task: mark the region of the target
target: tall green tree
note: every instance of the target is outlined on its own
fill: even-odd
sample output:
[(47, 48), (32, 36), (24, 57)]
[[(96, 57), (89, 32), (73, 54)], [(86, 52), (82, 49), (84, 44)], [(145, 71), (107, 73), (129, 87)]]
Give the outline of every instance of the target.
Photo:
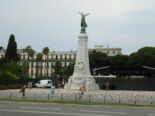
[(56, 61), (55, 65), (52, 66), (54, 70), (54, 74), (58, 75), (62, 75), (63, 74), (63, 70), (62, 63), (60, 61)]
[(47, 57), (48, 59), (49, 48), (48, 47), (44, 47), (42, 52), (45, 56), (45, 64), (46, 64), (44, 69), (45, 77), (48, 77), (48, 64)]
[(3, 85), (7, 85), (7, 86), (11, 84), (15, 84), (15, 83), (19, 82), (20, 78), (22, 77), (22, 73), (21, 66), (20, 66), (16, 63), (18, 62), (12, 61), (8, 62), (4, 63), (6, 64), (1, 64), (0, 67), (0, 86), (2, 84)]
[(21, 67), (23, 75), (26, 75), (24, 76), (28, 77), (28, 70), (29, 66), (28, 65), (28, 61), (22, 61), (20, 65), (21, 65)]
[(155, 47), (144, 47), (140, 49), (136, 52), (131, 54), (129, 58), (129, 65), (140, 66), (146, 65), (147, 66), (155, 67)]
[[(93, 69), (96, 68), (104, 67), (105, 66), (109, 66), (110, 64), (109, 65), (109, 60), (108, 56), (104, 53), (94, 51), (90, 53), (89, 56), (90, 67), (91, 73), (93, 73)], [(100, 71), (96, 71), (99, 72), (100, 72), (100, 73), (104, 71), (102, 70)]]
[(60, 61), (56, 61), (56, 62), (52, 67), (54, 70), (52, 79), (53, 83), (57, 88), (59, 84), (62, 77), (63, 71), (62, 63)]
[(71, 76), (72, 75), (74, 70), (74, 66), (75, 64), (74, 63), (70, 63), (68, 66), (64, 67), (63, 67), (64, 81), (65, 82), (67, 82), (70, 75)]
[(129, 63), (128, 62), (129, 57), (126, 55), (117, 55), (115, 56), (110, 57), (109, 55), (109, 57), (111, 66), (125, 66)]
[(42, 57), (42, 53), (38, 53), (36, 59), (36, 78), (38, 78), (42, 77), (42, 61), (41, 63)]
[[(135, 61), (137, 62), (133, 65), (136, 65), (136, 63), (141, 66), (155, 67), (155, 47), (144, 47), (140, 49), (137, 51), (137, 52), (130, 55), (130, 62)], [(143, 75), (150, 78), (152, 77), (155, 78), (155, 74), (154, 70), (144, 68), (143, 71)]]
[(25, 49), (28, 54), (28, 60), (31, 60), (35, 53), (35, 51), (29, 44)]
[[(26, 48), (26, 52), (28, 53), (28, 64), (30, 62), (31, 72), (30, 77), (32, 77), (32, 70), (33, 64), (32, 66), (33, 60), (34, 59), (32, 59), (35, 53), (35, 49), (34, 51), (30, 45), (29, 44)], [(30, 65), (28, 65), (28, 66), (29, 66)]]
[(19, 59), (18, 55), (17, 54), (17, 45), (15, 40), (15, 36), (12, 34), (11, 33), (8, 44), (5, 55), (4, 59), (8, 61), (12, 60), (13, 61), (18, 61)]

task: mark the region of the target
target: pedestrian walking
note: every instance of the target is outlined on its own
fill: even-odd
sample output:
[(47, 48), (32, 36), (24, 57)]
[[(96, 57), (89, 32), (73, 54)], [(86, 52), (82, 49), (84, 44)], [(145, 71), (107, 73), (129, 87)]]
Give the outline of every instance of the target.
[(55, 92), (55, 86), (51, 85), (50, 92), (51, 90), (51, 96), (53, 96)]
[(23, 85), (20, 90), (21, 95), (22, 93), (22, 98), (26, 97), (25, 96), (25, 91), (26, 87), (27, 86)]
[(109, 82), (108, 79), (105, 83), (105, 90), (109, 90)]

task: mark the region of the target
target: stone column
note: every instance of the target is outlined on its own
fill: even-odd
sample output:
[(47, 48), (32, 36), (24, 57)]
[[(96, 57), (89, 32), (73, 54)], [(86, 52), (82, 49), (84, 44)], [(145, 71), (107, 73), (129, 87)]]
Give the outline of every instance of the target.
[(75, 65), (74, 68), (74, 72), (72, 76), (70, 77), (69, 78), (68, 82), (65, 86), (65, 88), (64, 86), (65, 91), (70, 92), (68, 91), (73, 91), (75, 92), (79, 90), (81, 86), (85, 86), (87, 92), (90, 91), (94, 91), (99, 90), (99, 88), (97, 84), (95, 83), (95, 79), (91, 76), (89, 64), (88, 49), (88, 35), (85, 33), (80, 33), (78, 37), (78, 48), (77, 52)]

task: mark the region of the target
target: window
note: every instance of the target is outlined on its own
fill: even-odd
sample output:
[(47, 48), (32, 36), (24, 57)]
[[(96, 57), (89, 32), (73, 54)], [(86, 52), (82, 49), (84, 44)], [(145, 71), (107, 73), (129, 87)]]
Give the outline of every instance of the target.
[(48, 83), (51, 83), (51, 81), (48, 81)]

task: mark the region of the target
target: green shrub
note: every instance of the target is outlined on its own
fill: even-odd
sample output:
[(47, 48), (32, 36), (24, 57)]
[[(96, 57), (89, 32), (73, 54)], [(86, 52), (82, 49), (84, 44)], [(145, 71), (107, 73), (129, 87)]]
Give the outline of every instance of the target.
[(8, 89), (18, 89), (22, 86), (19, 84), (15, 84), (14, 85), (10, 85), (9, 84)]
[(0, 85), (0, 90), (4, 90), (8, 89), (8, 86), (4, 85)]
[(0, 85), (0, 90), (15, 89), (19, 89), (21, 87), (20, 84), (12, 84), (10, 85)]
[(15, 84), (17, 81), (18, 79), (19, 81), (19, 77), (18, 77), (14, 74), (13, 74), (10, 72), (3, 72), (0, 76), (0, 84), (7, 85), (11, 84)]

